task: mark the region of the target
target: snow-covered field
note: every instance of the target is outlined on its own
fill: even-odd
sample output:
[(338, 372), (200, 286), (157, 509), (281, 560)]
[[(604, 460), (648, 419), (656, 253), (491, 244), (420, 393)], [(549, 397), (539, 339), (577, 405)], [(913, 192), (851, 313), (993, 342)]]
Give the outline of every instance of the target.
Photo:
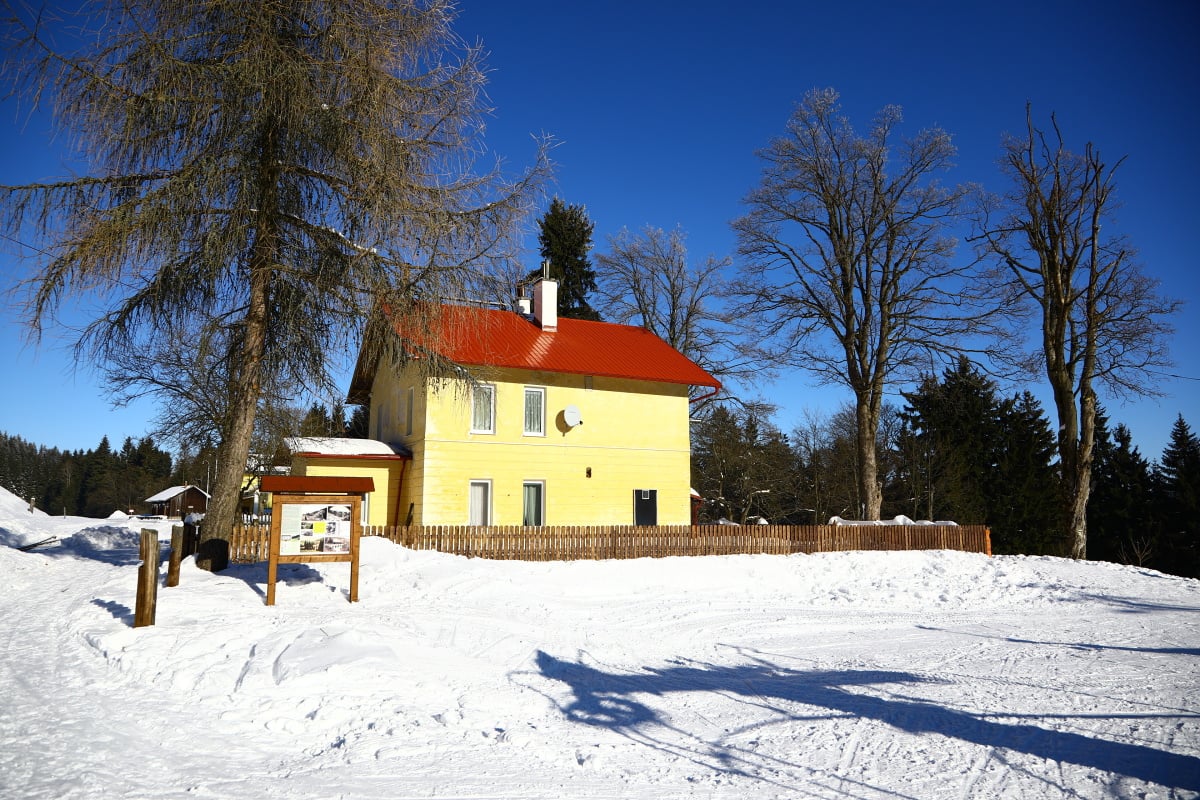
[[(179, 588), (160, 588), (156, 627), (132, 629), (139, 521), (47, 518), (0, 489), (0, 652), (0, 798), (729, 798), (1200, 797), (1200, 583), (1133, 568), (1041, 558), (979, 556), (946, 552), (725, 557), (547, 564), (491, 562), (402, 549), (380, 539), (364, 540), (359, 604), (348, 603), (349, 565), (283, 565), (274, 608), (264, 606), (266, 565), (240, 566), (212, 576), (185, 562)], [(63, 541), (24, 554), (13, 547), (49, 536)]]

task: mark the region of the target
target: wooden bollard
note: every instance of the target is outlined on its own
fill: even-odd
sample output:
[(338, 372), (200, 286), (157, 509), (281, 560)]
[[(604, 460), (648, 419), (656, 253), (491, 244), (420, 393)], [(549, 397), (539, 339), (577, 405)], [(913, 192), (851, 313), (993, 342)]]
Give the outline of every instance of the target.
[(180, 566), (183, 555), (184, 526), (172, 526), (171, 546), (166, 583), (166, 587), (176, 587), (179, 582)]
[(144, 528), (141, 533), (140, 552), (142, 563), (139, 569), (135, 609), (134, 627), (152, 626), (155, 622), (158, 571), (159, 565), (159, 545), (157, 531)]
[(185, 522), (183, 526), (184, 538), (183, 551), (182, 555), (185, 557), (193, 555), (197, 552), (199, 536), (198, 526), (194, 523)]

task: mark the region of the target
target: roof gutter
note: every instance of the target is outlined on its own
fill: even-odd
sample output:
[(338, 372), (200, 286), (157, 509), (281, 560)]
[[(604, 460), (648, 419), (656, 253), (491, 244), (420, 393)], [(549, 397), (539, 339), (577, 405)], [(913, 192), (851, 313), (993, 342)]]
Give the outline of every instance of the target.
[(719, 383), (710, 393), (689, 399), (689, 404), (693, 404), (713, 397), (718, 394), (722, 387)]

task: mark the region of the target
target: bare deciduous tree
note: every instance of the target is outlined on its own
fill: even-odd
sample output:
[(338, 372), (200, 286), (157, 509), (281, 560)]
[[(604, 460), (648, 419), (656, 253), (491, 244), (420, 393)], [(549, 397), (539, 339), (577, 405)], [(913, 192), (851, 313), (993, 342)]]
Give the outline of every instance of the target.
[[(228, 360), (236, 349), (228, 338), (214, 339), (187, 328), (162, 332), (161, 337), (146, 349), (134, 348), (112, 353), (106, 363), (106, 385), (118, 407), (139, 399), (152, 399), (158, 403), (158, 412), (153, 420), (155, 437), (175, 445), (177, 452), (191, 452), (205, 443), (222, 441), (232, 422)], [(245, 475), (262, 474), (275, 465), (285, 450), (284, 439), (297, 434), (301, 412), (289, 403), (295, 399), (295, 388), (271, 383), (263, 386), (255, 417), (251, 448), (246, 465)]]
[(1108, 165), (1090, 142), (1080, 155), (1067, 150), (1054, 117), (1051, 135), (1035, 127), (1027, 106), (1026, 135), (1005, 137), (1001, 165), (1012, 186), (1002, 197), (984, 197), (979, 207), (977, 240), (997, 264), (990, 281), (1008, 292), (1008, 298), (1026, 303), (1040, 320), (1040, 344), (1031, 361), (1042, 365), (1051, 387), (1058, 419), (1058, 451), (1064, 490), (1063, 525), (1067, 552), (1076, 558), (1086, 558), (1086, 510), (1090, 493), (1097, 406), (1097, 385), (1102, 384), (1118, 394), (1154, 395), (1154, 370), (1168, 365), (1165, 342), (1171, 330), (1163, 318), (1179, 309), (1177, 303), (1159, 296), (1157, 283), (1142, 272), (1123, 237), (1102, 235), (1102, 224), (1111, 218), (1115, 202), (1115, 173), (1120, 164)]
[(221, 459), (204, 536), (214, 540), (200, 563), (219, 567), (221, 546), (233, 523), (257, 406), (264, 390), (328, 385), (327, 355), (352, 348), (374, 302), (385, 302), (394, 316), (413, 306), (413, 296), (460, 296), (493, 261), (502, 260), (515, 219), (529, 212), (530, 192), (546, 173), (544, 149), (531, 170), (510, 181), (493, 168), (476, 173), (485, 76), (479, 47), (465, 45), (451, 30), (456, 11), (451, 1), (299, 0), (290, 3), (207, 0), (115, 0), (90, 5), (77, 51), (56, 52), (41, 18), (32, 19), (11, 3), (6, 9), (6, 69), (17, 90), (33, 100), (53, 97), (57, 124), (69, 131), (88, 167), (85, 176), (2, 189), (10, 230), (34, 231), (45, 256), (29, 284), (28, 318), (35, 336), (66, 295), (89, 295), (109, 304), (80, 339), (80, 352), (103, 363), (117, 351), (149, 346), (185, 321), (206, 340), (226, 339), (229, 426), (221, 432)]
[(637, 236), (625, 229), (607, 238), (610, 252), (596, 255), (602, 314), (612, 322), (642, 325), (721, 380), (745, 378), (754, 372), (754, 363), (739, 351), (728, 307), (730, 289), (723, 273), (731, 261), (710, 256), (698, 266), (689, 262), (684, 231), (678, 228), (668, 233), (649, 225)]
[(876, 442), (885, 391), (894, 379), (929, 365), (934, 355), (951, 353), (958, 339), (981, 320), (969, 316), (973, 299), (967, 279), (970, 266), (952, 262), (955, 244), (945, 227), (958, 216), (966, 190), (939, 186), (935, 176), (949, 168), (955, 152), (949, 134), (938, 128), (923, 129), (910, 139), (894, 141), (901, 114), (896, 106), (882, 109), (867, 135), (859, 136), (842, 113), (834, 90), (810, 91), (791, 116), (786, 131), (759, 154), (765, 163), (761, 184), (745, 199), (750, 211), (734, 223), (742, 259), (738, 291), (743, 300), (740, 316), (752, 326), (763, 357), (777, 364), (809, 371), (825, 382), (843, 384), (853, 392), (856, 424), (858, 516), (877, 520), (882, 502)]

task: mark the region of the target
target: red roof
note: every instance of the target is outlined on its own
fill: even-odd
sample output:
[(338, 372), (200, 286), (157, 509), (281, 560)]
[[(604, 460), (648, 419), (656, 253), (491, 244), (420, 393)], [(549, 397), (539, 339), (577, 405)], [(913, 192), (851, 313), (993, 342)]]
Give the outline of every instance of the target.
[(641, 327), (558, 317), (556, 332), (544, 332), (536, 322), (512, 311), (465, 306), (443, 305), (436, 322), (437, 328), (430, 336), (437, 344), (427, 345), (425, 336), (407, 332), (397, 323), (397, 332), (421, 346), (427, 346), (449, 359), (462, 365), (517, 368), (552, 372), (621, 378), (719, 388), (721, 384), (717, 379), (652, 333)]

